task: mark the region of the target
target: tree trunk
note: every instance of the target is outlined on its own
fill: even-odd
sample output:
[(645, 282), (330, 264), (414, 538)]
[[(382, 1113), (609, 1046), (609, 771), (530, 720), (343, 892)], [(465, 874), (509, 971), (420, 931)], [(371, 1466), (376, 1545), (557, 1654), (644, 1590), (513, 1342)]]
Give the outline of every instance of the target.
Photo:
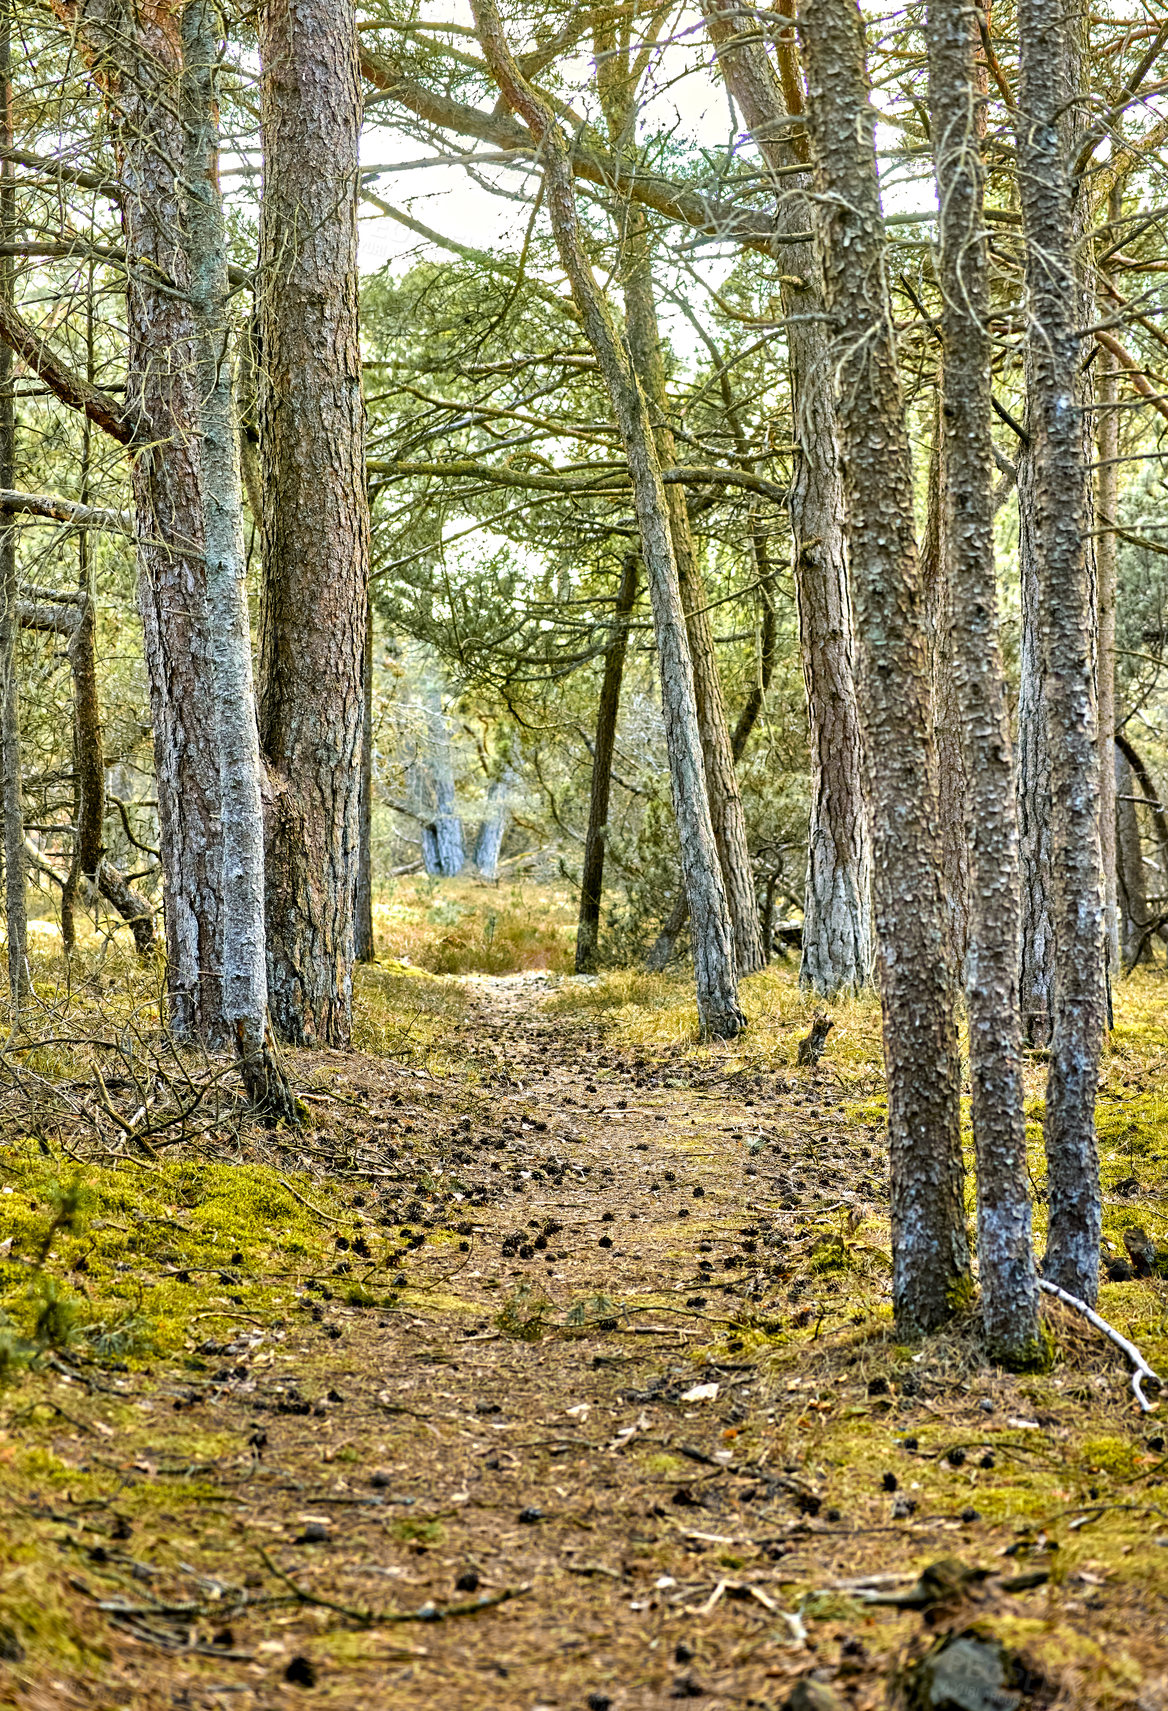
[[(19, 725), (19, 695), (16, 652), (19, 627), (17, 575), (17, 524), (9, 514), (0, 528), (0, 791), (3, 811), (6, 933), (11, 1019), (14, 1024), (22, 1003), (27, 981), (27, 926), (24, 833)], [(0, 348), (0, 486), (11, 490), (15, 485), (15, 411), (12, 352), (7, 343)], [(12, 147), (11, 36), (11, 0), (0, 0), (0, 139), (6, 149)], [(12, 161), (0, 161), (0, 236), (15, 237), (15, 192)], [(11, 257), (0, 256), (0, 297), (7, 306), (13, 303), (14, 263)]]
[(841, 403), (837, 415), (848, 509), (851, 588), (857, 616), (860, 707), (868, 764), (891, 1165), (894, 1311), (902, 1334), (932, 1329), (953, 1315), (970, 1280), (964, 1215), (957, 1042), (941, 888), (937, 777), (920, 572), (913, 530), (912, 473), (885, 268), (884, 240), (876, 168), (873, 109), (868, 101), (862, 20), (854, 0), (806, 0), (800, 20), (809, 83), (808, 118), (815, 160), (827, 308), (835, 338), (834, 367)]
[(955, 614), (951, 538), (945, 522), (948, 493), (947, 442), (949, 437), (942, 411), (943, 377), (939, 375), (933, 437), (930, 449), (926, 521), (921, 553), (938, 766), (940, 823), (943, 857), (942, 876), (947, 919), (949, 963), (957, 980), (964, 982), (969, 941), (971, 901), (969, 802), (970, 786), (963, 753), (962, 716), (956, 681), (952, 625)]
[(637, 595), (638, 559), (634, 552), (625, 556), (614, 612), (611, 639), (605, 652), (605, 664), (597, 715), (589, 813), (583, 861), (575, 961), (576, 973), (594, 972), (596, 965), (601, 907), (606, 834), (615, 741), (629, 620)]
[(582, 245), (567, 142), (551, 110), (521, 76), (504, 36), (494, 0), (475, 0), (474, 12), (484, 53), (503, 95), (527, 125), (539, 147), (545, 178), (547, 204), (562, 264), (609, 393), (628, 462), (653, 612), (661, 674), (666, 738), (684, 876), (692, 924), (697, 1002), (702, 1033), (719, 1037), (735, 1037), (745, 1024), (738, 1004), (732, 928), (710, 816), (693, 681), (664, 488), (646, 401)]
[(1146, 929), (1151, 918), (1147, 894), (1145, 865), (1132, 770), (1126, 755), (1117, 745), (1114, 750), (1114, 764), (1117, 818), (1116, 832), (1118, 893), (1121, 917), (1124, 967), (1129, 969), (1138, 962), (1151, 962), (1153, 958), (1151, 938)]
[(219, 15), (209, 0), (188, 0), (182, 14), (184, 65), (182, 96), (187, 149), (185, 229), (201, 412), (201, 461), (208, 632), (207, 640), (219, 768), (219, 858), (221, 865), (222, 926), (221, 967), (223, 1017), (234, 1041), (251, 1105), (269, 1116), (296, 1121), (294, 1102), (268, 1039), (264, 909), (264, 827), (246, 586), (241, 474), (232, 364), (229, 353), (230, 304), (224, 219), (218, 181), (217, 67)]
[[(790, 508), (800, 643), (809, 719), (811, 805), (800, 983), (825, 996), (866, 984), (871, 968), (870, 855), (863, 803), (863, 755), (855, 686), (853, 622), (847, 573), (843, 491), (832, 388), (832, 367), (818, 262), (811, 244), (781, 245), (783, 313), (796, 317), (786, 330), (799, 445)], [(733, 0), (705, 0), (706, 20), (726, 84), (767, 165), (776, 172), (776, 225), (781, 232), (806, 231), (814, 222), (803, 179), (789, 172), (807, 153), (777, 121), (804, 109), (793, 27), (777, 41), (781, 82), (777, 78), (754, 20)]]
[(132, 14), (119, 3), (106, 9), (91, 0), (82, 17), (86, 43), (109, 98), (123, 190), (122, 214), (127, 256), (127, 414), (140, 441), (133, 467), (140, 603), (150, 692), (164, 887), (170, 1023), (176, 1038), (220, 1046), (230, 1038), (221, 974), (225, 927), (220, 830), (222, 775), (212, 710), (218, 711), (204, 540), (198, 340), (184, 230), (181, 179), (187, 144), (181, 113), (182, 50), (174, 4)]
[(261, 11), (262, 119), (265, 171), (260, 248), (262, 286), (259, 408), (264, 507), (260, 738), (268, 769), (266, 892), (270, 1005), (278, 1033), (292, 1042), (346, 1045), (350, 1037), (355, 890), (359, 851), (362, 688), (369, 553), (358, 311), (356, 191), (362, 106), (353, 0), (268, 0)]
[[(938, 661), (941, 767), (956, 774), (942, 794), (943, 861), (950, 889), (951, 950), (965, 966), (969, 1021), (972, 1124), (977, 1161), (977, 1243), (983, 1324), (990, 1353), (1014, 1367), (1036, 1364), (1042, 1355), (1027, 1173), (1018, 995), (1019, 919), (1019, 859), (1006, 688), (1000, 645), (995, 574), (990, 309), (984, 213), (984, 175), (975, 118), (977, 14), (968, 0), (928, 0), (929, 101), (939, 209), (939, 282), (942, 297), (943, 381), (934, 452), (937, 491), (936, 616), (943, 643)], [(968, 921), (968, 957), (959, 929)]]
[(1043, 1049), (1049, 1044), (1053, 1001), (1054, 933), (1051, 911), (1051, 773), (1042, 692), (1038, 544), (1035, 534), (1034, 466), (1031, 445), (1022, 445), (1017, 460), (1021, 632), (1017, 720), (1018, 742), (1016, 791), (1019, 828), (1022, 913), (1021, 918), (1019, 992), (1024, 1041), (1033, 1048)]
[(1051, 910), (1055, 943), (1051, 1042), (1045, 1120), (1049, 1225), (1044, 1271), (1049, 1280), (1091, 1304), (1098, 1290), (1101, 1205), (1094, 1109), (1104, 1016), (1104, 943), (1092, 585), (1089, 557), (1089, 473), (1080, 389), (1080, 291), (1074, 264), (1073, 153), (1064, 134), (1080, 87), (1071, 28), (1059, 0), (1020, 0), (1018, 19), (1020, 79), (1016, 130), (1030, 325), (1030, 418), (1043, 700), (1051, 785)]
[[(733, 927), (737, 974), (741, 977), (763, 967), (761, 928), (742, 802), (735, 769), (708, 603), (682, 487), (668, 486), (665, 494), (691, 662), (710, 813)], [(658, 459), (664, 468), (677, 465), (676, 443), (669, 420), (666, 381), (652, 276), (652, 254), (644, 209), (629, 208), (623, 230), (624, 297), (629, 353), (653, 421)]]
[(372, 898), (373, 743), (374, 612), (371, 598), (367, 598), (362, 687), (362, 716), (359, 851), (355, 906), (354, 950), (357, 962), (374, 962), (375, 956)]
[[(1108, 968), (1116, 976), (1121, 967), (1117, 879), (1115, 771), (1113, 757), (1116, 723), (1115, 668), (1118, 541), (1114, 531), (1118, 518), (1119, 486), (1119, 447), (1118, 374), (1108, 352), (1102, 351), (1096, 378), (1097, 426), (1097, 514), (1101, 532), (1097, 537), (1098, 647), (1097, 656), (1101, 851), (1104, 889), (1104, 926)], [(1109, 220), (1118, 221), (1122, 213), (1122, 191), (1116, 185), (1109, 198)]]
[(492, 881), (497, 879), (499, 858), (509, 819), (508, 801), (512, 786), (512, 775), (508, 769), (503, 776), (492, 781), (488, 789), (485, 807), (485, 815), (476, 839), (474, 857), (475, 868), (482, 879)]

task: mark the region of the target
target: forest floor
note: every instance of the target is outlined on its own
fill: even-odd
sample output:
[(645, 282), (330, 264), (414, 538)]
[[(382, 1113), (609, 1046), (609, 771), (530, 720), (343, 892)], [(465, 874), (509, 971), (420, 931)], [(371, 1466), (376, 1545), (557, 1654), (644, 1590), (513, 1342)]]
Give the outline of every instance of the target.
[[(971, 1321), (918, 1347), (898, 1345), (890, 1324), (878, 1013), (871, 999), (840, 1005), (829, 1054), (815, 1071), (793, 1069), (794, 1041), (812, 1012), (787, 968), (745, 984), (752, 1029), (741, 1044), (697, 1046), (684, 981), (615, 975), (589, 984), (536, 972), (455, 978), (385, 966), (361, 976), (362, 1051), (290, 1053), (289, 1071), (311, 1117), (299, 1132), (207, 1126), (199, 1138), (128, 1141), (136, 1094), (106, 1061), (101, 1100), (62, 1027), (25, 1052), (0, 1147), (0, 1375), (0, 1707), (140, 1711), (177, 1707), (646, 1711), (687, 1700), (708, 1711), (782, 1706), (803, 1677), (858, 1711), (886, 1704), (891, 1675), (945, 1630), (997, 1636), (1012, 1659), (1014, 1688), (967, 1687), (969, 1707), (1168, 1707), (1168, 1475), (1162, 1411), (1139, 1413), (1123, 1357), (1067, 1311), (1048, 1313), (1055, 1359), (1046, 1373), (1012, 1377), (986, 1365)], [(1168, 981), (1143, 974), (1122, 990), (1100, 1110), (1109, 1241), (1137, 1222), (1163, 1243), (1168, 1233)], [(1168, 1283), (1158, 1278), (1104, 1285), (1100, 1308), (1168, 1374)], [(942, 1557), (988, 1572), (933, 1620), (868, 1597), (900, 1594)]]

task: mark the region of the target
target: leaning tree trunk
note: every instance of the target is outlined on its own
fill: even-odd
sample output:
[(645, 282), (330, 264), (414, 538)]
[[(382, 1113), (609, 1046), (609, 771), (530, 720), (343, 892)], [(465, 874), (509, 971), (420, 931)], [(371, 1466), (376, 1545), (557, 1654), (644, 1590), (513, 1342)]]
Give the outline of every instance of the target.
[[(823, 320), (820, 268), (811, 243), (783, 243), (777, 252), (783, 268), (780, 284), (784, 313), (791, 316), (787, 341), (799, 444), (790, 504), (800, 644), (809, 718), (811, 804), (800, 982), (824, 996), (866, 984), (870, 971), (870, 851), (863, 804), (863, 755), (854, 676), (854, 639), (844, 531), (844, 503), (833, 399), (830, 339)], [(804, 110), (792, 27), (779, 38), (780, 84), (754, 19), (733, 0), (704, 0), (707, 23), (725, 82), (768, 166), (776, 173), (776, 223), (781, 233), (806, 231), (812, 223), (811, 203), (801, 194), (805, 180), (790, 170), (806, 158), (806, 147), (789, 139), (788, 115)]]
[(1030, 428), (1043, 700), (1051, 786), (1051, 913), (1055, 942), (1051, 1038), (1045, 1121), (1049, 1223), (1044, 1273), (1051, 1281), (1092, 1304), (1098, 1291), (1101, 1204), (1094, 1110), (1104, 1017), (1104, 951), (1092, 580), (1089, 556), (1089, 472), (1080, 389), (1080, 291), (1075, 272), (1072, 154), (1060, 129), (1078, 89), (1074, 48), (1062, 0), (1019, 0), (1020, 85), (1016, 129), (1030, 327)]
[[(979, 1275), (983, 1323), (990, 1352), (1015, 1367), (1037, 1363), (1042, 1353), (1027, 1174), (1018, 994), (1019, 864), (1006, 687), (1000, 645), (995, 574), (990, 309), (984, 214), (984, 177), (976, 125), (976, 12), (968, 0), (928, 0), (929, 102), (940, 218), (938, 265), (942, 300), (943, 376), (935, 455), (941, 514), (937, 544), (938, 626), (943, 632), (941, 706), (951, 710), (959, 752), (968, 810), (968, 947), (953, 945), (965, 964), (969, 1021), (972, 1124), (977, 1163)], [(955, 852), (945, 854), (949, 885), (956, 883)], [(964, 815), (951, 832), (965, 849)]]
[(635, 552), (625, 556), (614, 612), (611, 639), (605, 651), (605, 664), (598, 706), (588, 822), (583, 861), (575, 960), (576, 973), (590, 973), (596, 969), (612, 766), (629, 621), (636, 598), (639, 560)]
[[(17, 526), (13, 517), (6, 517), (0, 527), (0, 792), (3, 812), (6, 932), (11, 1015), (15, 1021), (26, 988), (27, 930), (24, 834), (19, 727), (19, 703), (16, 648), (19, 629), (17, 577)], [(0, 487), (10, 490), (15, 486), (15, 419), (12, 351), (7, 344), (0, 346)], [(11, 0), (3, 0), (0, 15), (0, 139), (6, 149), (12, 146), (10, 63), (11, 41)], [(0, 164), (0, 235), (10, 240), (15, 236), (14, 164), (5, 158)], [(0, 296), (8, 306), (13, 302), (14, 260), (0, 254)]]
[[(764, 964), (760, 923), (743, 806), (736, 773), (708, 603), (683, 490), (671, 485), (665, 493), (694, 679), (695, 696), (710, 812), (733, 928), (737, 972), (740, 977), (758, 971)], [(669, 420), (665, 373), (652, 276), (652, 252), (643, 208), (629, 208), (623, 234), (626, 325), (632, 365), (645, 395), (654, 425), (657, 453), (662, 465), (672, 468), (677, 462), (675, 439)]]
[(860, 705), (868, 764), (891, 1165), (894, 1311), (902, 1333), (930, 1330), (951, 1316), (969, 1282), (959, 1115), (959, 1062), (941, 883), (937, 777), (920, 572), (914, 536), (912, 473), (887, 280), (875, 152), (875, 116), (868, 99), (862, 18), (854, 0), (806, 0), (800, 19), (809, 83), (808, 117), (815, 161), (825, 283), (840, 400), (837, 414), (848, 508), (850, 572), (857, 619)]
[(582, 244), (567, 141), (549, 106), (524, 79), (506, 42), (494, 0), (474, 0), (474, 13), (485, 56), (504, 97), (524, 121), (537, 143), (545, 177), (546, 199), (560, 258), (611, 399), (628, 463), (654, 617), (673, 796), (692, 930), (698, 1012), (703, 1034), (734, 1038), (745, 1024), (737, 999), (733, 933), (710, 815), (690, 659), (664, 488), (646, 401)]
[(359, 840), (362, 689), (369, 549), (358, 316), (356, 188), (362, 108), (353, 0), (267, 0), (259, 14), (265, 175), (261, 222), (261, 354), (259, 407), (263, 486), (263, 574), (260, 739), (268, 770), (266, 885), (269, 999), (277, 1030), (292, 1042), (346, 1044), (350, 1036), (355, 893)]
[(217, 12), (209, 0), (189, 0), (182, 13), (184, 68), (182, 95), (187, 147), (185, 229), (201, 408), (204, 550), (209, 628), (208, 647), (220, 773), (219, 842), (222, 906), (222, 1012), (235, 1044), (251, 1105), (269, 1116), (296, 1121), (295, 1105), (268, 1038), (264, 898), (264, 832), (246, 584), (241, 474), (232, 364), (229, 351), (230, 307), (225, 227), (218, 181)]

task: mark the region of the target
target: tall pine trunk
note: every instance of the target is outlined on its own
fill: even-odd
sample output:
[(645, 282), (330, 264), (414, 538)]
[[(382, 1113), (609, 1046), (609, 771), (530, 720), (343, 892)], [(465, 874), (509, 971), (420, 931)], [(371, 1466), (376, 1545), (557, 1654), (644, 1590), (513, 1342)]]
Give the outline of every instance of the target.
[[(26, 985), (27, 939), (24, 836), (16, 649), (19, 630), (17, 578), (17, 526), (13, 515), (0, 522), (0, 800), (3, 822), (7, 959), (12, 1020), (16, 1020)], [(12, 351), (6, 343), (0, 346), (0, 487), (10, 490), (15, 486), (15, 410)], [(0, 0), (0, 139), (6, 149), (12, 146), (10, 61), (11, 51), (11, 0)], [(15, 236), (15, 192), (12, 161), (0, 161), (0, 237), (11, 242)], [(14, 260), (0, 254), (0, 295), (7, 306), (13, 304)]]
[(545, 177), (546, 199), (561, 262), (609, 393), (628, 462), (653, 613), (660, 666), (673, 799), (692, 928), (697, 1002), (703, 1034), (734, 1038), (745, 1024), (738, 1004), (732, 928), (709, 809), (690, 658), (664, 489), (646, 400), (583, 248), (566, 139), (550, 108), (522, 77), (503, 33), (494, 0), (475, 0), (474, 12), (484, 53), (503, 95), (531, 131), (539, 149)]
[(1000, 645), (993, 545), (993, 473), (990, 310), (984, 211), (984, 177), (976, 125), (976, 14), (969, 0), (928, 0), (929, 102), (940, 218), (939, 258), (944, 358), (936, 456), (941, 516), (937, 543), (940, 621), (945, 633), (947, 670), (969, 810), (968, 956), (964, 956), (969, 1020), (972, 1124), (977, 1161), (977, 1242), (983, 1323), (989, 1349), (1012, 1366), (1035, 1363), (1042, 1354), (1027, 1175), (1018, 992), (1019, 862), (1006, 689)]
[(226, 923), (220, 837), (222, 775), (216, 726), (219, 713), (204, 539), (199, 341), (184, 227), (183, 166), (187, 152), (182, 110), (182, 53), (178, 8), (171, 4), (144, 12), (119, 3), (107, 9), (89, 5), (82, 24), (96, 74), (108, 92), (122, 186), (122, 216), (127, 252), (127, 413), (137, 432), (132, 478), (138, 551), (139, 597), (150, 691), (164, 892), (170, 1026), (177, 1037), (222, 1046), (232, 1033), (224, 1008), (222, 958)]
[(360, 763), (369, 542), (358, 311), (356, 190), (362, 109), (353, 0), (267, 0), (260, 15), (264, 176), (260, 253), (262, 283), (259, 405), (263, 498), (263, 585), (259, 737), (268, 768), (266, 882), (269, 1000), (277, 1031), (290, 1042), (346, 1045), (350, 1037), (355, 894), (360, 838)]
[(903, 1334), (930, 1330), (952, 1315), (969, 1283), (969, 1256), (964, 1220), (957, 1039), (940, 874), (937, 771), (920, 571), (913, 529), (912, 473), (888, 288), (875, 152), (875, 117), (868, 96), (862, 19), (854, 0), (806, 0), (800, 21), (808, 78), (808, 118), (813, 147), (827, 309), (832, 330), (839, 405), (837, 416), (847, 499), (850, 577), (857, 622), (860, 708), (868, 767), (878, 959), (882, 1000), (891, 1174), (894, 1311)]
[(1080, 385), (1080, 289), (1075, 270), (1074, 156), (1065, 136), (1068, 103), (1079, 92), (1073, 28), (1061, 0), (1019, 0), (1020, 80), (1016, 130), (1029, 318), (1029, 411), (1043, 709), (1051, 787), (1051, 916), (1054, 939), (1051, 1033), (1045, 1121), (1049, 1222), (1044, 1271), (1049, 1280), (1092, 1304), (1097, 1296), (1102, 1208), (1094, 1109), (1104, 1017), (1104, 935), (1100, 830), (1092, 568), (1088, 554), (1090, 520), (1089, 467)]
[(355, 906), (354, 949), (357, 962), (375, 961), (372, 885), (373, 733), (374, 617), (372, 602), (367, 596), (362, 685), (362, 714), (360, 793), (359, 853)]
[(264, 909), (264, 828), (246, 587), (241, 468), (231, 355), (226, 234), (218, 180), (217, 65), (219, 57), (218, 12), (209, 0), (188, 0), (182, 14), (184, 67), (182, 95), (187, 147), (185, 229), (199, 388), (205, 567), (208, 618), (207, 655), (214, 701), (219, 771), (219, 852), (222, 894), (221, 982), (223, 1019), (235, 1043), (251, 1104), (271, 1115), (295, 1121), (294, 1105), (267, 1038), (267, 984)]
[[(794, 317), (786, 331), (799, 448), (790, 503), (800, 644), (809, 723), (811, 805), (800, 981), (823, 996), (867, 983), (871, 964), (870, 853), (863, 803), (863, 756), (854, 674), (854, 637), (844, 529), (844, 499), (832, 393), (830, 341), (823, 319), (819, 265), (811, 243), (781, 245), (783, 274), (780, 284), (784, 313)], [(704, 0), (707, 22), (724, 80), (767, 165), (776, 173), (776, 221), (780, 232), (806, 231), (812, 223), (811, 203), (798, 193), (804, 181), (790, 169), (806, 157), (806, 148), (782, 121), (804, 109), (792, 26), (779, 40), (780, 82), (753, 19), (733, 0)]]
[(590, 973), (596, 969), (612, 767), (629, 622), (636, 597), (639, 562), (635, 552), (626, 555), (614, 609), (612, 635), (605, 653), (604, 671), (598, 705), (588, 821), (583, 860), (575, 961), (576, 973)]

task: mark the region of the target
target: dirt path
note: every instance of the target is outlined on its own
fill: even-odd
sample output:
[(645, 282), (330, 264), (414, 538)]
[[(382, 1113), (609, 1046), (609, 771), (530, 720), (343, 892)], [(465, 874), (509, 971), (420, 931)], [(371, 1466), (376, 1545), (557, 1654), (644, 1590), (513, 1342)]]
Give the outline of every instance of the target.
[[(1146, 1695), (1165, 1666), (1163, 1582), (1143, 1565), (1168, 1566), (1154, 1515), (1142, 1510), (1127, 1578), (1090, 1569), (1110, 1504), (1156, 1504), (1154, 1491), (1079, 1453), (1075, 1386), (1043, 1390), (982, 1369), (971, 1342), (939, 1341), (924, 1355), (895, 1346), (881, 1305), (887, 1261), (865, 1215), (881, 1211), (883, 1164), (876, 1135), (841, 1109), (830, 1073), (728, 1078), (729, 1056), (625, 1050), (587, 1018), (559, 1012), (540, 979), (471, 980), (458, 1038), (476, 1074), (462, 1084), (356, 1057), (306, 1058), (326, 1113), (316, 1142), (352, 1159), (336, 1224), (336, 1267), (291, 1278), (284, 1314), (249, 1313), (245, 1286), (184, 1366), (61, 1397), (44, 1450), (101, 1488), (79, 1508), (64, 1480), (27, 1500), (29, 1535), (57, 1543), (66, 1616), (104, 1657), (44, 1681), (11, 1666), (13, 1705), (120, 1708), (322, 1705), (374, 1711), (440, 1706), (445, 1711), (656, 1711), (683, 1699), (714, 1709), (781, 1706), (796, 1680), (812, 1674), (858, 1711), (884, 1703), (886, 1671), (921, 1628), (918, 1616), (862, 1605), (846, 1583), (864, 1575), (905, 1575), (950, 1554), (1000, 1573), (1057, 1569), (1049, 1583), (1009, 1595), (986, 1591), (977, 1613), (1024, 1628), (1037, 1673), (1083, 1686), (1082, 1704), (1137, 1704), (1106, 1684), (1125, 1669)], [(1083, 1377), (1119, 1448), (1156, 1469), (1118, 1367), (1102, 1382)]]

